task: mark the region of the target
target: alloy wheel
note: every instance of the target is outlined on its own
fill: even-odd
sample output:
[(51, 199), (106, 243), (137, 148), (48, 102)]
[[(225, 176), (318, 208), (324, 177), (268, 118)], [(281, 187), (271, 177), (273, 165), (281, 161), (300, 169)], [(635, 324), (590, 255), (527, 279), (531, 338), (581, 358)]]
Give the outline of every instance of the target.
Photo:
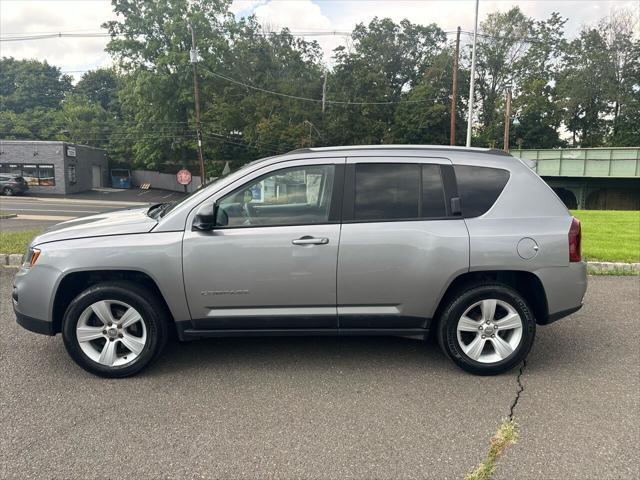
[(457, 327), (457, 337), (459, 345), (464, 353), (471, 359), (477, 362), (490, 364), (501, 361), (511, 357), (521, 342), (523, 333), (523, 322), (520, 316), (513, 306), (503, 300), (493, 299), (485, 299), (471, 305), (458, 320)]
[(143, 319), (139, 312), (129, 304), (116, 300), (101, 300), (92, 304), (83, 311), (78, 320), (76, 327), (76, 338), (81, 349), (91, 360), (108, 367), (119, 367), (131, 364), (139, 357), (147, 343), (147, 328)]

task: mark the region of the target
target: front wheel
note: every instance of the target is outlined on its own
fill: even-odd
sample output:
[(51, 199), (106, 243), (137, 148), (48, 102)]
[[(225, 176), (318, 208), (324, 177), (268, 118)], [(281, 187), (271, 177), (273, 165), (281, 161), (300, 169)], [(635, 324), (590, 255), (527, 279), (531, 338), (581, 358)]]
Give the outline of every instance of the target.
[(167, 336), (166, 320), (155, 296), (149, 290), (127, 282), (106, 282), (90, 287), (75, 298), (68, 307), (64, 316), (62, 333), (66, 349), (72, 358), (84, 369), (99, 376), (110, 377), (125, 377), (137, 373), (157, 357), (164, 346)]
[(525, 359), (531, 348), (535, 337), (535, 319), (525, 299), (516, 291), (508, 286), (500, 284), (474, 286), (449, 302), (439, 320), (437, 334), (439, 343), (442, 349), (458, 366), (471, 373), (482, 375), (493, 375), (508, 371)]
[(3, 194), (6, 196), (13, 196), (14, 194), (14, 193), (13, 189), (9, 187), (5, 187), (3, 190)]

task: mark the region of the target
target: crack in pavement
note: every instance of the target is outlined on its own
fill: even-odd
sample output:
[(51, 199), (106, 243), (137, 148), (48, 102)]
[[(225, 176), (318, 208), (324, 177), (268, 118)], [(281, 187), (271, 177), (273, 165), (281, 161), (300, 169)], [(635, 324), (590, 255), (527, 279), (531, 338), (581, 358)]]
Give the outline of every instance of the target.
[(514, 416), (514, 411), (519, 401), (521, 395), (524, 390), (524, 386), (522, 382), (522, 376), (526, 367), (526, 358), (523, 361), (516, 379), (518, 386), (518, 390), (514, 399), (510, 407), (510, 411), (508, 417), (509, 421), (513, 420)]

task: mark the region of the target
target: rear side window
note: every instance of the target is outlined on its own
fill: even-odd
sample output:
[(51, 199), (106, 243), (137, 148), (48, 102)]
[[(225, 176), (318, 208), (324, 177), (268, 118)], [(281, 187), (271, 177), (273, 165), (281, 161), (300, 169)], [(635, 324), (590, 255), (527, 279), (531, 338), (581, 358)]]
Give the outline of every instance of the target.
[(461, 198), (463, 216), (467, 218), (480, 216), (487, 212), (493, 205), (503, 190), (509, 178), (509, 173), (507, 170), (485, 167), (456, 165), (454, 168), (458, 187), (458, 191)]
[(414, 219), (440, 217), (446, 216), (443, 184), (439, 165), (402, 164), (398, 163), (383, 164), (379, 163), (367, 164), (362, 163), (355, 166), (355, 192), (354, 221), (372, 221)]

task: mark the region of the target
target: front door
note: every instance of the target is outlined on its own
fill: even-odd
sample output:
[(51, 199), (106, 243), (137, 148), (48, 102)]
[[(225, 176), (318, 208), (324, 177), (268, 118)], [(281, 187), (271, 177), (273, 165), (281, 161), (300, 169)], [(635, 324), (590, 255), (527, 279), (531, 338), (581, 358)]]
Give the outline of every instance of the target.
[(231, 191), (216, 195), (218, 208), (217, 227), (212, 231), (199, 231), (187, 226), (183, 246), (183, 266), (186, 292), (194, 329), (252, 330), (277, 329), (335, 329), (337, 325), (336, 296), (336, 270), (340, 229), (337, 201), (344, 165), (336, 165), (332, 159), (318, 162), (293, 162), (267, 167), (267, 171)]
[(98, 188), (102, 186), (101, 175), (101, 167), (93, 164), (92, 169), (92, 187), (94, 188)]

